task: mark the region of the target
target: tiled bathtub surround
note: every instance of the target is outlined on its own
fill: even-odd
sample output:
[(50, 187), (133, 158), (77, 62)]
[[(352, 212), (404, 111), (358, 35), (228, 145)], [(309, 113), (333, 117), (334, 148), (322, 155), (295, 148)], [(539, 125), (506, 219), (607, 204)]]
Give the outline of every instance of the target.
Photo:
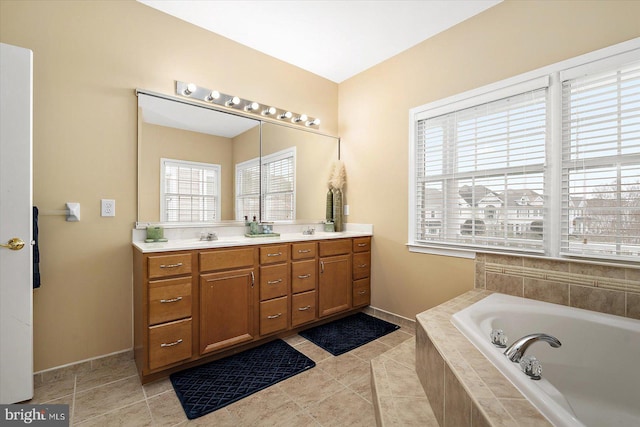
[(565, 261), (492, 254), (477, 254), (475, 264), (475, 288), (482, 289), (600, 312), (633, 318), (640, 319), (640, 269), (631, 267), (604, 265), (575, 261)]
[(484, 290), (473, 290), (416, 316), (416, 371), (440, 427), (529, 426), (547, 426), (551, 425), (491, 363), (450, 322), (450, 316), (487, 296), (491, 293)]

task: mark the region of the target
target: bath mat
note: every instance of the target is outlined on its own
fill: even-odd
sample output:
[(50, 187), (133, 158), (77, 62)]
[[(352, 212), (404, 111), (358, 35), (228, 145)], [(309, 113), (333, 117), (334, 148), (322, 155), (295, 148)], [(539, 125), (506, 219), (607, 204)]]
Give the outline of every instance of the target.
[(307, 339), (335, 356), (345, 353), (356, 348), (399, 329), (399, 326), (360, 312), (353, 315), (322, 325), (310, 328), (298, 334)]
[(184, 370), (170, 375), (171, 382), (188, 419), (198, 418), (311, 368), (316, 365), (313, 361), (283, 341), (279, 339), (245, 351), (201, 366)]

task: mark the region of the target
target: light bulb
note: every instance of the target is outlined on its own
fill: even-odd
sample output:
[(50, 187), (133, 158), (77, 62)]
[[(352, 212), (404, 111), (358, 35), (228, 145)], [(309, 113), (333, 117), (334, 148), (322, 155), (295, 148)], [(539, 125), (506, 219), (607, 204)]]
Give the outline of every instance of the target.
[(206, 98), (207, 101), (211, 102), (220, 98), (221, 95), (220, 92), (214, 90), (213, 92), (212, 90)]
[(276, 113), (277, 111), (275, 107), (269, 107), (262, 111), (263, 116), (264, 115), (272, 115)]
[(279, 119), (288, 119), (292, 117), (292, 113), (288, 111), (284, 113), (283, 113), (278, 116)]
[(228, 99), (226, 103), (227, 106), (234, 106), (240, 103), (240, 101), (239, 97), (235, 96), (233, 97)]
[(256, 102), (252, 102), (246, 106), (245, 107), (245, 111), (254, 111), (258, 109), (259, 108), (259, 104)]
[(311, 120), (312, 121), (308, 121), (304, 124), (307, 126), (318, 126), (320, 123), (320, 119), (316, 119), (318, 118)]
[(184, 95), (188, 96), (195, 92), (197, 90), (197, 86), (196, 85), (192, 83), (188, 83), (186, 88), (183, 93), (184, 93)]
[(292, 120), (293, 123), (297, 123), (302, 121), (306, 121), (307, 119), (307, 115), (303, 114), (293, 119)]

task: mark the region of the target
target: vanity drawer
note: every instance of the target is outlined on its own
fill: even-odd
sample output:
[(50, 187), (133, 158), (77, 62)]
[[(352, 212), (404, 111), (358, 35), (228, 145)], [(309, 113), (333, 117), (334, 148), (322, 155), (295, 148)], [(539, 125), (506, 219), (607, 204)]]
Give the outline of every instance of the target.
[(316, 319), (316, 290), (312, 291), (293, 295), (292, 300), (292, 327), (293, 327), (312, 321)]
[(191, 319), (187, 319), (156, 326), (149, 327), (149, 369), (152, 370), (183, 360), (191, 358), (192, 353), (192, 324)]
[(266, 335), (275, 332), (287, 329), (288, 317), (288, 305), (289, 303), (287, 295), (283, 297), (266, 301), (260, 303), (260, 335)]
[(155, 281), (149, 283), (148, 299), (148, 304), (149, 324), (151, 325), (184, 318), (191, 316), (192, 300), (192, 278), (189, 276), (184, 278), (170, 279)]
[(370, 267), (371, 255), (369, 251), (365, 253), (358, 253), (353, 255), (353, 279), (356, 280), (364, 278), (369, 277), (370, 273)]
[(370, 279), (368, 278), (353, 281), (353, 307), (357, 307), (371, 304), (370, 303)]
[(363, 237), (361, 238), (354, 238), (353, 241), (353, 251), (354, 253), (361, 252), (365, 252), (370, 251), (371, 247), (371, 238), (369, 237)]
[(288, 291), (288, 264), (277, 264), (279, 265), (261, 266), (260, 269), (260, 299), (261, 301), (287, 295)]
[(199, 253), (200, 269), (201, 272), (231, 269), (236, 268), (251, 267), (255, 264), (257, 248), (253, 247), (248, 248), (232, 249), (226, 249), (214, 251), (202, 252)]
[(292, 253), (291, 257), (293, 260), (311, 258), (315, 258), (317, 251), (317, 246), (316, 242), (308, 242), (306, 243), (296, 243), (292, 244)]
[(291, 262), (291, 273), (292, 293), (297, 293), (316, 289), (317, 276), (316, 273), (316, 259), (311, 260)]
[(273, 245), (260, 247), (260, 264), (266, 264), (280, 262), (288, 261), (289, 257), (289, 245), (285, 244), (283, 245)]
[(192, 261), (192, 257), (191, 253), (181, 253), (177, 254), (152, 256), (148, 256), (148, 275), (149, 279), (187, 274), (191, 273)]
[(350, 254), (352, 245), (351, 239), (340, 239), (338, 240), (323, 241), (319, 242), (319, 253), (321, 257), (331, 256), (335, 255), (346, 254)]

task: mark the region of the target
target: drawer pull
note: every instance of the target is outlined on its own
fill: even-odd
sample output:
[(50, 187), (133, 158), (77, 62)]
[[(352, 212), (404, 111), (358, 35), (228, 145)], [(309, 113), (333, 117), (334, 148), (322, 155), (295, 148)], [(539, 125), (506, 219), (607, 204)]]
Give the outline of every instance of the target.
[(267, 319), (274, 319), (278, 318), (282, 316), (282, 313), (277, 313), (279, 314), (271, 315), (267, 316)]
[(170, 299), (162, 299), (161, 298), (160, 303), (172, 303), (181, 301), (183, 298), (180, 296), (178, 296), (178, 297)]
[(307, 307), (301, 307), (297, 309), (300, 311), (306, 311), (310, 309), (312, 307), (309, 305), (305, 306)]
[(298, 253), (307, 253), (311, 252), (311, 249), (300, 249), (299, 248)]
[(298, 278), (301, 279), (306, 279), (311, 277), (311, 274), (306, 274), (304, 275), (299, 275)]
[(360, 264), (356, 267), (361, 268), (366, 268), (367, 266), (367, 264)]
[(253, 271), (252, 270), (250, 274), (251, 278), (251, 287), (253, 288), (255, 284), (255, 276)]
[(362, 290), (364, 291), (359, 291), (358, 294), (360, 295), (364, 295), (368, 292), (366, 291)]
[(161, 263), (160, 268), (174, 268), (183, 266), (183, 263), (177, 263), (175, 264), (166, 264), (168, 265), (162, 264)]
[(272, 257), (281, 256), (282, 254), (282, 252), (277, 252), (279, 253), (269, 253), (268, 252), (267, 257)]
[(324, 273), (324, 262), (322, 261), (320, 261), (321, 273)]
[(281, 283), (284, 280), (282, 279), (276, 279), (278, 280), (267, 281), (267, 284), (270, 285)]
[(367, 246), (367, 243), (358, 243), (357, 247), (358, 246), (359, 247), (363, 247)]
[(162, 347), (171, 347), (179, 344), (183, 342), (183, 340), (182, 339), (178, 339), (177, 341), (169, 343), (163, 343), (159, 346)]

